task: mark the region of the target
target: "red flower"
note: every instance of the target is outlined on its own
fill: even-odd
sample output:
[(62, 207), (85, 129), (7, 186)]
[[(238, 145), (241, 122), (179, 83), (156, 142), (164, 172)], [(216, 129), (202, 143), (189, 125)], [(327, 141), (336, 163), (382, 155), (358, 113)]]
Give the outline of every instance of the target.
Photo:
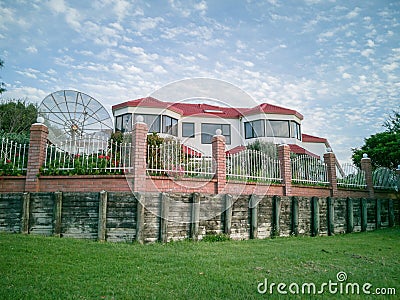
[(11, 163), (11, 161), (12, 160), (8, 159), (7, 158), (6, 163)]
[(16, 152), (15, 157), (19, 157), (19, 154), (17, 153)]
[(104, 155), (99, 155), (98, 157), (99, 159), (103, 159), (104, 157)]
[(110, 160), (110, 156), (108, 154), (105, 158), (108, 160)]
[(79, 158), (80, 156), (80, 154), (76, 154), (75, 157), (75, 158)]

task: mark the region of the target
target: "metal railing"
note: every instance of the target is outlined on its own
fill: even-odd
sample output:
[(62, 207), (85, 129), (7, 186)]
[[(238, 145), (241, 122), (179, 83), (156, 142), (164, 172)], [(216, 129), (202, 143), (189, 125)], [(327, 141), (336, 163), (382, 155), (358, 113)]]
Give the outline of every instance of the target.
[(281, 182), (282, 180), (279, 160), (269, 156), (265, 153), (260, 151), (247, 149), (235, 154), (227, 155), (226, 164), (226, 174), (228, 179), (239, 180), (267, 182)]
[(159, 145), (147, 145), (147, 174), (153, 176), (167, 176), (175, 178), (189, 177), (194, 178), (212, 178), (214, 175), (212, 158), (209, 156), (204, 156), (202, 152), (194, 149), (193, 147), (182, 144), (180, 141), (174, 140), (168, 140)]
[(19, 175), (24, 172), (26, 172), (27, 166), (28, 156), (29, 144), (24, 144), (18, 143), (8, 139), (3, 138), (1, 141), (0, 156), (0, 165), (2, 166), (0, 171), (0, 175)]
[(366, 186), (365, 171), (362, 170), (356, 166), (351, 163), (345, 163), (336, 168), (337, 180), (337, 185), (341, 187), (346, 187), (365, 188)]
[(133, 150), (131, 143), (119, 143), (113, 140), (85, 139), (81, 139), (72, 140), (72, 139), (57, 145), (47, 144), (45, 154), (46, 159), (41, 172), (44, 175), (52, 175), (79, 174), (83, 175), (90, 174), (94, 174), (123, 173), (127, 171), (132, 167), (131, 158), (131, 153)]
[(324, 185), (329, 184), (327, 166), (323, 161), (317, 158), (306, 155), (301, 155), (291, 160), (292, 182), (296, 183), (311, 184), (322, 184)]
[(373, 181), (374, 188), (377, 189), (381, 189), (394, 190), (399, 191), (400, 187), (400, 175), (398, 174), (394, 171), (384, 167), (380, 167), (373, 171), (372, 177)]

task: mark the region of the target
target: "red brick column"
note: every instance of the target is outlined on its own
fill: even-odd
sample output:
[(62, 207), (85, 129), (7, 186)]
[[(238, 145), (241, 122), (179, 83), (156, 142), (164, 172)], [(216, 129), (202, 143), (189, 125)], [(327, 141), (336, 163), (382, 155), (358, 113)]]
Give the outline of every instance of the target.
[(216, 192), (218, 194), (222, 193), (226, 185), (226, 164), (225, 141), (225, 137), (218, 132), (217, 134), (213, 136), (212, 141), (212, 150), (213, 166), (213, 170), (215, 173), (214, 177), (217, 181)]
[(38, 178), (39, 171), (45, 160), (45, 155), (48, 133), (48, 128), (44, 124), (38, 123), (34, 123), (30, 129), (30, 141), (28, 154), (27, 171), (25, 185), (25, 192), (39, 192), (39, 176)]
[(147, 137), (148, 129), (147, 124), (143, 122), (143, 119), (139, 119), (133, 126), (132, 135), (132, 145), (133, 149), (132, 158), (132, 163), (133, 169), (130, 174), (133, 178), (132, 186), (134, 192), (146, 192), (146, 169)]
[(365, 172), (365, 176), (367, 188), (369, 195), (370, 198), (374, 198), (374, 191), (372, 175), (372, 167), (371, 160), (372, 159), (368, 158), (367, 154), (364, 154), (362, 159), (361, 160), (361, 169)]
[(288, 145), (284, 144), (278, 146), (278, 156), (280, 163), (281, 170), (281, 174), (283, 181), (284, 186), (284, 190), (283, 192), (285, 196), (287, 196), (291, 195), (292, 183), (291, 161), (290, 158), (290, 148)]
[(330, 184), (331, 192), (331, 196), (336, 198), (337, 194), (337, 184), (336, 165), (336, 158), (334, 153), (330, 152), (324, 154), (324, 161), (327, 166), (328, 178), (328, 180)]

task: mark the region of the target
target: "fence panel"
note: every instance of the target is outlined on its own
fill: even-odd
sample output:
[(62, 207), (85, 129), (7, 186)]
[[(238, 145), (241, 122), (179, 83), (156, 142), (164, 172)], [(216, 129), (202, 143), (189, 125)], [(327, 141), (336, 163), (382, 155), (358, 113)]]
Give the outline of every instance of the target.
[(131, 143), (119, 143), (112, 140), (86, 139), (72, 139), (58, 145), (47, 144), (46, 149), (46, 159), (41, 171), (41, 175), (55, 175), (76, 174), (80, 175), (97, 174), (118, 174), (123, 173), (131, 168), (131, 152), (133, 151)]
[(400, 187), (400, 175), (396, 174), (396, 172), (388, 168), (382, 167), (380, 167), (373, 172), (373, 180), (374, 188), (377, 189), (383, 189), (394, 190), (399, 191)]
[(181, 144), (180, 141), (172, 140), (168, 140), (159, 145), (147, 145), (147, 174), (154, 176), (167, 176), (177, 178), (185, 177), (200, 178), (212, 178), (214, 175), (212, 158), (208, 156), (204, 156), (201, 152), (194, 149), (193, 147)]
[(280, 163), (278, 159), (270, 157), (266, 153), (255, 150), (248, 149), (232, 155), (227, 155), (226, 174), (228, 179), (252, 181), (279, 182), (283, 181), (282, 180), (280, 167)]
[(0, 169), (0, 175), (21, 175), (26, 173), (28, 157), (29, 144), (22, 144), (3, 138), (1, 142), (0, 163), (1, 168)]
[(323, 185), (329, 184), (328, 178), (327, 165), (321, 160), (317, 158), (306, 155), (301, 155), (291, 160), (292, 182), (296, 183), (315, 184), (325, 184)]
[(366, 188), (366, 186), (365, 171), (364, 171), (350, 163), (345, 163), (338, 167), (337, 165), (337, 182), (338, 186), (345, 187)]

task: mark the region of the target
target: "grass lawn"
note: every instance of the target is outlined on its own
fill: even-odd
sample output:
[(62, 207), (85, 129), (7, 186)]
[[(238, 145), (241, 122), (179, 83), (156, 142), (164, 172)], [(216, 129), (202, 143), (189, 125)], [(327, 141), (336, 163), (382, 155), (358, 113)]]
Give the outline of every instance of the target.
[[(90, 241), (17, 234), (0, 233), (0, 299), (263, 299), (271, 298), (269, 290), (264, 294), (257, 293), (257, 286), (267, 280), (270, 288), (270, 283), (285, 283), (288, 294), (279, 296), (275, 285), (272, 298), (290, 299), (297, 298), (349, 298), (348, 295), (340, 294), (337, 272), (345, 272), (347, 276), (345, 283), (358, 283), (361, 289), (364, 283), (371, 283), (370, 299), (386, 299), (391, 297), (372, 295), (376, 288), (396, 288), (396, 295), (391, 299), (400, 299), (400, 227), (365, 233), (356, 233), (331, 237), (297, 237), (241, 241), (209, 242), (196, 242), (184, 241), (165, 244), (149, 244), (145, 245), (133, 244), (102, 243)], [(337, 283), (338, 292), (333, 296), (326, 285), (324, 295), (291, 295), (298, 284), (301, 293), (302, 283), (315, 283), (318, 291), (323, 283)], [(365, 294), (351, 297), (365, 299)]]

